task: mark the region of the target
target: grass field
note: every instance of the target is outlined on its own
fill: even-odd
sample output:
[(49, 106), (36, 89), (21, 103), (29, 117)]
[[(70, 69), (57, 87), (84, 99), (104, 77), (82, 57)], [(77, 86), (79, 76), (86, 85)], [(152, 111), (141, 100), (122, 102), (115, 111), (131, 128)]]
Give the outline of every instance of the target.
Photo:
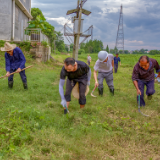
[[(55, 63), (51, 62), (43, 63), (37, 63), (26, 54), (27, 61), (26, 66), (34, 64), (34, 67), (26, 71), (28, 82), (28, 92), (23, 89), (22, 83), (19, 75), (15, 73), (14, 80), (14, 86), (12, 90), (8, 89), (7, 84), (7, 79), (0, 79), (0, 159), (5, 160), (160, 160), (160, 103), (159, 99), (160, 93), (160, 86), (157, 82), (155, 85), (156, 92), (150, 102), (146, 99), (146, 108), (141, 110), (151, 116), (149, 117), (144, 117), (137, 111), (136, 96), (136, 91), (132, 83), (131, 76), (133, 68), (140, 56), (138, 55), (120, 55), (122, 64), (118, 71), (114, 76), (115, 96), (111, 97), (107, 86), (104, 82), (104, 97), (91, 98), (90, 94), (94, 86), (93, 73), (91, 80), (90, 91), (87, 97), (87, 103), (84, 109), (80, 109), (77, 100), (73, 96), (69, 107), (70, 113), (67, 115), (63, 115), (63, 107), (59, 104), (61, 102), (58, 89), (59, 76), (63, 61), (68, 55), (53, 55), (59, 62)], [(4, 56), (0, 51), (0, 76), (5, 74)], [(91, 66), (92, 72), (94, 64), (97, 59), (97, 54), (91, 54), (92, 59)], [(79, 55), (79, 60), (86, 61), (87, 54)], [(149, 56), (157, 59), (160, 64), (160, 56)], [(95, 93), (98, 97), (98, 92), (96, 89)]]

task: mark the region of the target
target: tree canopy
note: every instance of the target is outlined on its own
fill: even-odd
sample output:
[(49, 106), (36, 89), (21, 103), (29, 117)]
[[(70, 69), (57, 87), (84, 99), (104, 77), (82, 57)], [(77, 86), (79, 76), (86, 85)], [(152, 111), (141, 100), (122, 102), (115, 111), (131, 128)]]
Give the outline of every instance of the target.
[(94, 41), (91, 40), (85, 43), (82, 43), (80, 47), (80, 49), (84, 49), (85, 53), (97, 53), (102, 50), (103, 50), (103, 42), (99, 40), (95, 39), (97, 40), (92, 40)]

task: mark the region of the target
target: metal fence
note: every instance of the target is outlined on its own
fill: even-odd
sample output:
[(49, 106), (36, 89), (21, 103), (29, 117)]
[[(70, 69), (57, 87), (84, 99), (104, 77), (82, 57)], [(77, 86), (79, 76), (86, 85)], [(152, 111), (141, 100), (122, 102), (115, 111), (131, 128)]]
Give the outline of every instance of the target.
[(24, 41), (38, 42), (47, 41), (45, 42), (49, 43), (49, 38), (45, 35), (42, 33), (41, 29), (37, 29), (39, 28), (35, 29), (37, 28), (33, 29), (25, 29), (24, 32)]

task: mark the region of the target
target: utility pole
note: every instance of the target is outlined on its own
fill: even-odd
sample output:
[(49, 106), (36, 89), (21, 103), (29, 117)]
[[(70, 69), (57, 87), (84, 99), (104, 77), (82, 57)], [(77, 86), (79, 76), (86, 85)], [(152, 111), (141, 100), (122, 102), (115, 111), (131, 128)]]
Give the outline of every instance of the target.
[[(76, 47), (77, 35), (75, 33), (74, 37), (74, 41), (73, 52), (73, 57), (75, 60), (76, 54)], [(79, 12), (76, 13), (76, 18), (80, 17), (79, 16)], [(80, 2), (80, 0), (77, 1), (77, 6), (79, 6)]]
[[(82, 16), (82, 13), (86, 15), (89, 15), (91, 12), (84, 9), (82, 9), (83, 4), (88, 0), (77, 0), (77, 8), (75, 9), (69, 10), (67, 13), (67, 15), (74, 13), (76, 13), (76, 15), (77, 16), (73, 17), (74, 25), (75, 32), (76, 31), (78, 32), (71, 34), (65, 33), (65, 35), (69, 36), (73, 36), (74, 34), (74, 40), (73, 53), (73, 57), (76, 61), (78, 58), (78, 53), (79, 45), (79, 41), (80, 37), (88, 37), (91, 35), (84, 35), (81, 33), (82, 29), (81, 27), (82, 21), (81, 22), (82, 18), (81, 20)], [(78, 18), (78, 28), (76, 28), (77, 26), (75, 24), (75, 20), (76, 22)], [(91, 30), (93, 28), (92, 26)]]
[[(79, 16), (78, 29), (78, 31), (76, 40), (75, 44), (74, 44), (76, 48), (75, 53), (75, 58), (77, 61), (78, 57), (79, 43), (80, 34), (81, 28), (81, 24), (82, 10), (82, 5), (80, 5)], [(82, 0), (81, 0), (81, 4), (82, 4)]]
[[(116, 43), (116, 47), (118, 50), (121, 49), (123, 50), (123, 54), (124, 52), (124, 39), (123, 24), (123, 8), (121, 4), (120, 12), (120, 16), (119, 21), (117, 34)], [(116, 50), (115, 51), (116, 53)]]

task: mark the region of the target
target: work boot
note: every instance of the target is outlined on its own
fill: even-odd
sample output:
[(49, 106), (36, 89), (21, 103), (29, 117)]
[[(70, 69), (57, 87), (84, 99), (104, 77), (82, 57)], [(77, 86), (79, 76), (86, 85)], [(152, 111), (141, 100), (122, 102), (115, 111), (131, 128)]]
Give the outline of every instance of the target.
[(23, 83), (23, 85), (24, 89), (28, 89), (27, 83)]
[(99, 95), (102, 96), (103, 96), (103, 88), (98, 88), (99, 92)]
[(65, 108), (64, 110), (64, 114), (67, 114), (67, 110)]
[(110, 89), (111, 94), (114, 96), (114, 89)]
[(13, 81), (8, 81), (8, 86), (11, 90), (13, 87)]
[(147, 98), (149, 100), (153, 99), (152, 98), (152, 95), (148, 95)]

